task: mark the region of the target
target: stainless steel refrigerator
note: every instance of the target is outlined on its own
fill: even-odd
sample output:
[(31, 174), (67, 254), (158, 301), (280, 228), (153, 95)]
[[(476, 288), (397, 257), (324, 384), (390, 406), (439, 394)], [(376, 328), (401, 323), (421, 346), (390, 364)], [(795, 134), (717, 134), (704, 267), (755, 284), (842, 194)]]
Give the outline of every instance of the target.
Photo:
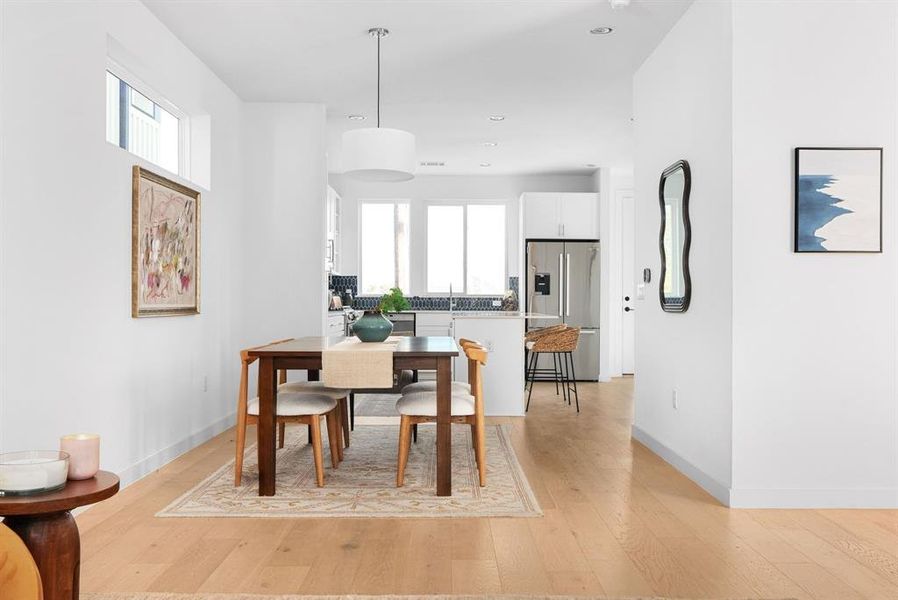
[(526, 245), (526, 267), (525, 296), (527, 312), (554, 315), (554, 319), (529, 319), (527, 323), (528, 330), (564, 323), (581, 329), (578, 347), (573, 355), (576, 379), (581, 380), (599, 380), (599, 346), (600, 246), (598, 240), (590, 241), (528, 241)]

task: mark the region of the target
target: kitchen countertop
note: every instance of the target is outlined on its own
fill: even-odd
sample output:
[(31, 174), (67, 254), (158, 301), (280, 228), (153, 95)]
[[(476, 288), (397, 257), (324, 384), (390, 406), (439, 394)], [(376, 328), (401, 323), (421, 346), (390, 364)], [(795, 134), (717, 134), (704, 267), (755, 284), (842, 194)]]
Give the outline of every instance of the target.
[[(410, 310), (401, 312), (405, 313), (451, 315), (454, 318), (506, 318), (529, 319), (559, 319), (559, 315), (554, 315), (538, 313), (528, 313), (520, 311), (503, 311), (499, 310), (489, 311), (465, 310), (447, 311), (449, 310)], [(329, 311), (329, 314), (340, 314), (340, 311)], [(362, 313), (362, 309), (351, 309), (357, 311)]]

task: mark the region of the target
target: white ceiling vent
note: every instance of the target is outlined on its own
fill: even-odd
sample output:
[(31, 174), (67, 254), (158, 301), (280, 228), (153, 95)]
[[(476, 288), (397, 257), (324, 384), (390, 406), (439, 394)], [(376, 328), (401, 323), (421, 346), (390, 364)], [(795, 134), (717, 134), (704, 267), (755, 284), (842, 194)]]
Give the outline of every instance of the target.
[(441, 167), (445, 166), (445, 162), (441, 161), (422, 161), (418, 164), (423, 167)]

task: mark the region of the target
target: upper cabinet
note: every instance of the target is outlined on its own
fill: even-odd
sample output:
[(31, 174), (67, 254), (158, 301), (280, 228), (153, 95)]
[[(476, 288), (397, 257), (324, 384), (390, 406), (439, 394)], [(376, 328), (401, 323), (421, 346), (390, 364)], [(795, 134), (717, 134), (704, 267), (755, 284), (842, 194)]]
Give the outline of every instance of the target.
[(329, 186), (327, 187), (326, 208), (326, 229), (325, 262), (325, 271), (330, 272), (339, 273), (340, 269), (340, 210), (341, 198), (333, 188)]
[(524, 228), (524, 237), (528, 239), (599, 239), (598, 216), (598, 193), (524, 193), (522, 197), (522, 204)]

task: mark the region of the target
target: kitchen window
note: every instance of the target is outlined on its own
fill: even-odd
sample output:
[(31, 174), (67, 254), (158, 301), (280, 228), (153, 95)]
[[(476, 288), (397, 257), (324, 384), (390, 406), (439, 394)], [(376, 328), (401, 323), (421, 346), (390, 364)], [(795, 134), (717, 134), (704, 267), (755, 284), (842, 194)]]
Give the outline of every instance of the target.
[(107, 69), (106, 76), (106, 138), (108, 142), (118, 146), (172, 173), (186, 177), (186, 138), (187, 118), (164, 100), (157, 98), (141, 85), (142, 91)]
[(450, 292), (450, 285), (453, 293), (476, 295), (501, 295), (507, 290), (506, 271), (506, 216), (504, 204), (470, 203), (466, 204), (432, 204), (427, 207), (427, 293), (444, 294)]
[(407, 292), (410, 288), (409, 277), (410, 208), (408, 202), (379, 202), (361, 202), (360, 209), (360, 290), (361, 294), (378, 295), (383, 294), (393, 287), (398, 287)]

